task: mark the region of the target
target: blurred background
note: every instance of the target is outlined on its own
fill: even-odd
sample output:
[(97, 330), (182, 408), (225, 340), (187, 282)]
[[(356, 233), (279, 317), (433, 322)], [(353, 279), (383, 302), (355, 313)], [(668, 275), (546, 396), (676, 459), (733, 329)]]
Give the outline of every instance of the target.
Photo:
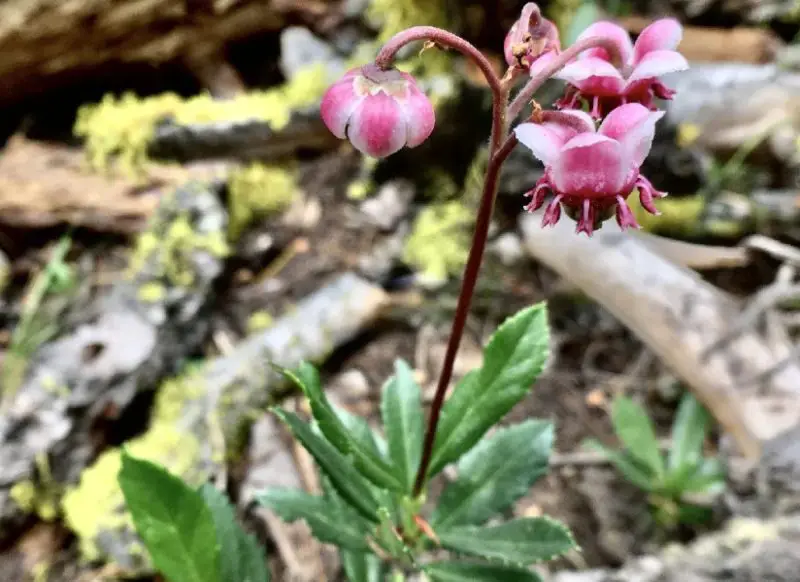
[[(254, 493), (269, 485), (320, 487), (309, 460), (265, 410), (274, 401), (305, 406), (267, 367), (268, 358), (289, 366), (304, 358), (321, 363), (329, 397), (353, 413), (377, 420), (380, 388), (398, 357), (408, 360), (431, 398), (442, 358), (479, 199), (490, 120), (490, 95), (477, 69), (455, 53), (411, 47), (401, 55), (400, 68), (414, 73), (437, 108), (437, 126), (429, 142), (381, 161), (367, 159), (329, 133), (319, 118), (318, 102), (327, 86), (349, 67), (371, 61), (383, 41), (407, 26), (430, 23), (460, 33), (487, 54), (501, 74), (503, 38), (525, 2), (510, 0), (4, 0), (0, 5), (0, 459), (0, 581), (152, 580), (114, 482), (122, 444), (197, 483), (212, 479), (235, 499), (247, 526), (263, 540), (276, 580), (342, 580), (336, 553), (312, 540), (304, 523), (286, 524), (253, 504)], [(650, 554), (665, 570), (662, 547), (712, 534), (731, 516), (790, 519), (798, 475), (800, 285), (795, 277), (800, 257), (800, 11), (790, 0), (552, 0), (539, 3), (567, 46), (594, 20), (613, 18), (635, 36), (656, 17), (675, 16), (685, 27), (680, 49), (693, 68), (664, 79), (676, 93), (642, 172), (670, 197), (657, 202), (663, 216), (651, 217), (633, 205), (644, 231), (623, 235), (609, 222), (591, 240), (575, 236), (569, 219), (544, 232), (523, 210), (525, 193), (541, 175), (542, 166), (520, 147), (506, 164), (482, 274), (456, 368), (456, 378), (480, 364), (480, 348), (501, 321), (522, 307), (547, 299), (552, 330), (550, 367), (511, 418), (552, 418), (558, 427), (553, 469), (515, 509), (520, 515), (546, 513), (567, 522), (583, 549), (554, 564), (564, 581), (599, 581), (635, 556)], [(728, 460), (728, 483), (724, 494), (705, 501), (712, 515), (702, 524), (663, 530), (647, 512), (647, 496), (625, 482), (605, 461), (580, 447), (586, 437), (615, 445), (607, 403), (623, 393), (644, 404), (664, 440), (669, 437), (677, 403), (685, 390), (697, 395), (718, 422), (705, 447)], [(773, 575), (721, 552), (683, 570), (704, 581), (729, 571), (731, 580), (800, 580), (800, 549), (775, 527), (740, 539), (780, 541), (783, 573)], [(544, 106), (558, 97), (564, 86), (551, 80), (537, 97)]]

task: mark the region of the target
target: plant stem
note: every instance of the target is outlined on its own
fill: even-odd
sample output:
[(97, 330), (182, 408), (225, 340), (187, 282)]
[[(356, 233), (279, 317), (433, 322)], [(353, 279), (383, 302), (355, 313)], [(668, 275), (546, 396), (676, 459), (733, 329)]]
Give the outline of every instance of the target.
[[(431, 462), (437, 427), (448, 386), (450, 382), (456, 355), (463, 333), (486, 245), (490, 222), (498, 187), (498, 179), (501, 166), (518, 142), (513, 135), (505, 139), (502, 146), (494, 149), (488, 163), (485, 177), (482, 197), (474, 231), (472, 244), (465, 269), (461, 288), (447, 346), (443, 365), (432, 404), (425, 437), (421, 462), (416, 476), (413, 493), (414, 497), (418, 496), (424, 487), (429, 466)], [(504, 129), (496, 132), (494, 127), (492, 135), (503, 135)]]
[(621, 53), (611, 38), (599, 36), (594, 36), (580, 40), (559, 54), (533, 76), (517, 95), (507, 109), (507, 119), (512, 122), (530, 101), (535, 93), (543, 83), (563, 68), (580, 53), (591, 48), (604, 48), (608, 53), (613, 63), (624, 64)]
[(431, 42), (460, 52), (475, 62), (482, 72), (496, 99), (501, 93), (503, 88), (499, 79), (490, 62), (477, 48), (467, 41), (454, 33), (433, 26), (415, 26), (398, 33), (386, 42), (379, 52), (374, 63), (381, 69), (385, 70), (391, 67), (397, 52), (406, 45), (412, 42), (423, 40)]

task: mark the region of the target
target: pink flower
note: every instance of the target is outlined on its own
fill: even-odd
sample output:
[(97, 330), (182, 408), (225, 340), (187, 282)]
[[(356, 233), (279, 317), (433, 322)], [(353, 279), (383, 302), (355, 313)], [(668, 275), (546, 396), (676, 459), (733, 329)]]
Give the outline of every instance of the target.
[(546, 53), (558, 53), (560, 49), (560, 37), (557, 27), (550, 21), (541, 16), (538, 6), (533, 3), (528, 3), (523, 7), (520, 18), (513, 24), (504, 41), (504, 56), (509, 67), (515, 67), (522, 66), (528, 69), (537, 58)]
[(576, 108), (583, 97), (591, 103), (592, 116), (598, 118), (618, 105), (630, 102), (640, 103), (653, 109), (653, 98), (670, 99), (674, 96), (674, 91), (666, 87), (658, 78), (665, 74), (687, 69), (689, 65), (685, 58), (675, 50), (680, 42), (682, 35), (682, 26), (675, 19), (660, 19), (645, 27), (633, 45), (626, 30), (611, 22), (598, 22), (591, 25), (579, 36), (578, 40), (596, 36), (608, 37), (616, 45), (623, 59), (623, 63), (612, 63), (608, 52), (601, 47), (585, 51), (553, 77), (569, 82), (568, 94), (556, 104), (561, 108)]
[(638, 189), (642, 206), (651, 214), (659, 214), (653, 203), (653, 198), (664, 197), (666, 193), (655, 190), (650, 182), (640, 174), (640, 167), (650, 150), (657, 122), (665, 113), (661, 111), (653, 112), (640, 104), (627, 104), (619, 107), (608, 115), (596, 131), (592, 117), (581, 111), (545, 112), (544, 123), (524, 123), (514, 129), (516, 136), (545, 166), (545, 174), (526, 195), (533, 198), (525, 209), (534, 212), (544, 204), (546, 192), (551, 191), (554, 197), (547, 207), (542, 222), (543, 226), (553, 225), (559, 220), (562, 208), (577, 221), (576, 232), (585, 232), (588, 236), (616, 211), (616, 219), (622, 229), (639, 227), (626, 201), (633, 189)]
[(418, 146), (428, 138), (432, 131), (435, 123), (434, 109), (425, 94), (421, 92), (412, 76), (394, 69), (382, 70), (373, 63), (350, 70), (327, 90), (321, 102), (321, 116), (328, 129), (340, 139), (349, 139), (355, 148), (367, 155), (378, 158), (384, 158), (396, 152), (405, 146), (412, 148)]

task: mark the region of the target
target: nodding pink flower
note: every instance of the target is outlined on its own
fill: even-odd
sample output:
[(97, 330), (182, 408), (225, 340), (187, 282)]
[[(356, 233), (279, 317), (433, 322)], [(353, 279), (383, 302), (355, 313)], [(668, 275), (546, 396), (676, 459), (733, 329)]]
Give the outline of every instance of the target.
[(513, 24), (504, 41), (504, 56), (509, 67), (519, 67), (530, 68), (531, 64), (542, 55), (546, 53), (558, 53), (561, 47), (559, 32), (554, 23), (542, 17), (537, 4), (529, 3), (523, 7), (520, 18)]
[(581, 99), (586, 99), (590, 104), (592, 117), (599, 118), (621, 104), (635, 102), (652, 109), (654, 98), (671, 99), (674, 95), (674, 91), (665, 86), (658, 78), (665, 74), (687, 69), (689, 65), (685, 58), (675, 50), (680, 42), (682, 35), (682, 26), (676, 20), (667, 18), (655, 21), (644, 29), (633, 44), (627, 31), (613, 23), (604, 21), (592, 24), (579, 36), (578, 40), (595, 36), (606, 36), (616, 45), (624, 62), (612, 63), (608, 53), (603, 47), (586, 50), (554, 76), (565, 81), (569, 84), (566, 94), (556, 105), (560, 108), (579, 108)]
[(336, 137), (349, 140), (357, 150), (372, 157), (383, 158), (396, 152), (405, 146), (412, 148), (418, 146), (428, 138), (434, 128), (435, 116), (433, 107), (412, 76), (394, 69), (383, 70), (373, 63), (350, 70), (327, 90), (321, 102), (321, 117), (328, 128)]
[(554, 225), (560, 218), (562, 208), (577, 221), (576, 232), (585, 232), (588, 236), (615, 212), (617, 221), (621, 228), (639, 227), (626, 201), (633, 190), (638, 188), (640, 203), (650, 214), (659, 214), (652, 201), (667, 194), (656, 190), (640, 172), (640, 167), (650, 150), (655, 131), (656, 122), (665, 114), (661, 111), (653, 112), (640, 104), (625, 104), (612, 111), (597, 129), (591, 116), (579, 110), (543, 113), (543, 123), (522, 123), (514, 129), (516, 136), (545, 166), (545, 174), (526, 195), (532, 199), (525, 209), (533, 212), (543, 206), (548, 190), (554, 195), (544, 214), (542, 226)]

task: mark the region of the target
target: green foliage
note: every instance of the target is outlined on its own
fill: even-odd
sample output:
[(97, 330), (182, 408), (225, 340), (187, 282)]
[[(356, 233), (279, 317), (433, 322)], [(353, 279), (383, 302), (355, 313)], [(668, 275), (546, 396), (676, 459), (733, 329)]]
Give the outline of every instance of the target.
[(264, 492), (257, 499), (263, 505), (270, 508), (285, 521), (290, 522), (304, 520), (316, 538), (322, 542), (334, 544), (342, 548), (355, 552), (366, 552), (370, 551), (367, 541), (371, 528), (369, 523), (360, 518), (357, 514), (347, 514), (327, 496), (314, 496), (298, 490), (282, 489), (275, 488)]
[(703, 445), (709, 428), (710, 416), (703, 406), (688, 391), (682, 398), (672, 428), (672, 443), (666, 458), (661, 453), (652, 423), (644, 409), (625, 396), (616, 398), (612, 405), (612, 420), (615, 431), (623, 446), (622, 450), (611, 449), (593, 440), (587, 441), (588, 445), (602, 452), (627, 480), (650, 494), (651, 507), (657, 520), (665, 527), (671, 528), (680, 523), (695, 523), (707, 520), (710, 513), (706, 507), (691, 502), (686, 499), (688, 494), (714, 495), (724, 489), (725, 477), (724, 467), (718, 458), (706, 458), (703, 454)]
[(210, 485), (204, 485), (199, 490), (191, 487), (159, 465), (122, 453), (122, 465), (118, 479), (138, 534), (142, 538), (155, 566), (169, 582), (226, 582), (233, 579), (242, 582), (269, 582), (269, 576), (263, 553), (254, 538), (243, 531), (236, 521), (234, 511), (225, 497)]
[(436, 562), (426, 565), (424, 569), (433, 582), (541, 582), (540, 576), (524, 568), (499, 564), (451, 561), (449, 562)]
[(432, 525), (437, 528), (445, 528), (460, 525), (481, 524), (494, 515), (503, 512), (515, 501), (527, 493), (533, 483), (546, 472), (554, 436), (552, 423), (534, 420), (529, 420), (520, 424), (500, 429), (492, 436), (482, 441), (460, 459), (458, 466), (458, 479), (447, 487), (442, 494), (432, 517)]
[(574, 548), (575, 543), (569, 530), (557, 521), (544, 517), (516, 519), (499, 525), (486, 527), (464, 526), (452, 528), (439, 532), (439, 537), (443, 546), (455, 551), (502, 562), (520, 565), (526, 565), (555, 558)]
[(381, 410), (388, 441), (388, 449), (391, 462), (398, 470), (400, 480), (406, 487), (405, 492), (410, 494), (422, 451), (423, 427), (423, 420), (420, 389), (413, 377), (413, 372), (405, 362), (398, 360), (395, 364), (395, 374), (388, 382), (383, 391)]
[[(544, 305), (536, 305), (520, 312), (501, 325), (485, 349), (483, 366), (459, 383), (446, 406), (440, 427), (445, 437), (432, 454), (437, 472), (447, 463), (458, 462), (458, 479), (448, 485), (427, 516), (426, 488), (415, 489), (421, 462), (425, 432), (421, 393), (410, 367), (403, 360), (395, 362), (395, 373), (383, 386), (381, 404), (384, 438), (364, 420), (332, 405), (325, 395), (320, 376), (314, 367), (304, 362), (295, 370), (278, 369), (298, 386), (309, 401), (312, 422), (305, 422), (294, 414), (281, 409), (274, 410), (315, 460), (322, 474), (323, 496), (293, 490), (273, 489), (259, 494), (258, 501), (287, 521), (305, 520), (318, 540), (339, 546), (345, 572), (352, 582), (383, 581), (390, 570), (394, 579), (403, 580), (406, 573), (425, 571), (432, 580), (539, 580), (526, 566), (562, 554), (575, 546), (567, 528), (549, 518), (528, 518), (484, 526), (510, 508), (546, 470), (553, 440), (553, 427), (550, 422), (531, 420), (497, 430), (491, 437), (481, 440), (487, 430), (530, 390), (547, 357), (548, 333)], [(451, 551), (454, 561), (430, 562), (429, 553), (437, 548)], [(464, 553), (480, 559), (471, 563), (457, 560)], [(436, 471), (431, 471), (422, 481), (424, 486)]]
[(210, 484), (206, 483), (199, 490), (207, 506), (211, 512), (215, 528), (217, 541), (220, 548), (220, 582), (232, 581), (247, 582), (268, 582), (270, 578), (265, 559), (263, 550), (254, 536), (245, 532), (237, 522), (234, 509), (228, 500), (220, 491)]
[(36, 350), (58, 332), (58, 314), (47, 309), (47, 301), (52, 300), (60, 294), (63, 298), (62, 303), (67, 303), (72, 293), (77, 287), (72, 269), (65, 260), (71, 246), (71, 236), (65, 235), (54, 248), (44, 269), (34, 277), (25, 293), (19, 322), (14, 329), (3, 362), (0, 377), (0, 410), (6, 406), (22, 382), (30, 359)]
[(549, 353), (548, 344), (547, 313), (544, 304), (539, 304), (523, 310), (503, 323), (490, 340), (484, 352), (484, 362), (482, 367), (469, 373), (462, 379), (442, 410), (442, 418), (437, 432), (430, 475), (435, 475), (447, 464), (455, 461), (475, 445), (490, 427), (496, 423), (529, 392), (536, 379), (542, 371)]

